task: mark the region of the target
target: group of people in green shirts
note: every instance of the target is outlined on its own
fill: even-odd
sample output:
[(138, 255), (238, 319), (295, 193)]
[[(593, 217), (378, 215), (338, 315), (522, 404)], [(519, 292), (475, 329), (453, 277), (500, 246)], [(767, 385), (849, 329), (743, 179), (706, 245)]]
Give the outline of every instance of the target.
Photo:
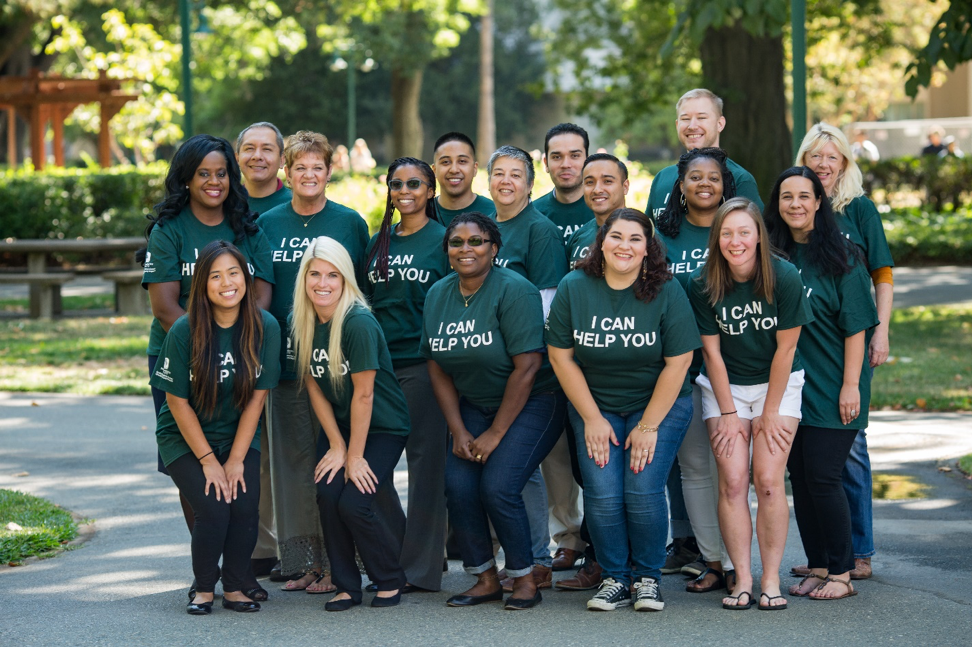
[[(558, 124), (545, 138), (543, 162), (555, 189), (533, 201), (534, 162), (526, 150), (502, 145), (487, 163), (490, 200), (471, 191), (478, 168), (474, 143), (462, 133), (446, 133), (434, 144), (433, 163), (399, 157), (388, 168), (386, 208), (379, 231), (370, 238), (360, 214), (325, 197), (333, 150), (322, 134), (302, 130), (286, 138), (268, 121), (251, 125), (232, 144), (204, 134), (191, 138), (175, 153), (142, 256), (154, 318), (148, 356), (158, 424), (159, 468), (176, 482), (193, 541), (189, 614), (211, 613), (216, 582), (222, 579), (224, 608), (252, 613), (268, 595), (256, 578), (269, 573), (287, 592), (334, 593), (324, 609), (338, 612), (362, 603), (362, 569), (369, 575), (372, 607), (397, 606), (403, 593), (441, 590), (447, 526), (473, 587), (447, 600), (455, 608), (497, 601), (512, 611), (535, 607), (556, 570), (580, 569), (555, 583), (560, 590), (595, 590), (587, 609), (661, 611), (661, 574), (684, 573), (691, 593), (724, 590), (723, 609), (787, 609), (779, 575), (789, 517), (784, 481), (787, 468), (807, 564), (792, 569), (804, 578), (788, 594), (826, 601), (857, 595), (850, 581), (871, 576), (870, 470), (865, 441), (871, 370), (887, 358), (892, 264), (877, 211), (861, 190), (861, 177), (842, 132), (823, 123), (810, 130), (794, 167), (782, 172), (764, 209), (752, 177), (717, 146), (725, 122), (719, 97), (697, 88), (678, 101), (676, 129), (687, 153), (655, 177), (646, 212), (625, 206), (628, 180), (625, 162), (604, 152), (590, 155), (588, 134), (575, 124)], [(759, 504), (756, 525), (763, 571), (756, 599), (751, 565), (750, 472)], [(403, 511), (392, 474), (404, 452), (408, 467), (408, 509)]]

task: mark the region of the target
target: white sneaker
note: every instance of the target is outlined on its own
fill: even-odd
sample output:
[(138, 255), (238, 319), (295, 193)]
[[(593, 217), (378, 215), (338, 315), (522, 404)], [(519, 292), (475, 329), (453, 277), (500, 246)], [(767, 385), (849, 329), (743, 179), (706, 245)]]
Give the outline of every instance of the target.
[(598, 591), (591, 600), (587, 601), (587, 609), (601, 611), (610, 611), (622, 606), (627, 606), (631, 604), (631, 594), (629, 588), (625, 584), (618, 582), (612, 578), (608, 577), (603, 580)]
[(659, 584), (657, 579), (650, 577), (644, 577), (633, 584), (634, 594), (635, 599), (634, 608), (637, 611), (659, 611), (663, 610), (665, 605), (659, 588)]

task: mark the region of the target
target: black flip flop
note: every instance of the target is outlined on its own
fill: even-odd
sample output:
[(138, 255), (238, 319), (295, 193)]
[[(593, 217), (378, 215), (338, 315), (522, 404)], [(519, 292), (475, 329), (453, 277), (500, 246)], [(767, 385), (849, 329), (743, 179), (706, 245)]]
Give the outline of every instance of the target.
[[(755, 602), (750, 592), (748, 591), (741, 591), (738, 595), (732, 596), (728, 596), (729, 599), (733, 599), (737, 601), (737, 604), (731, 604), (723, 603), (723, 608), (727, 610), (748, 610), (753, 606)], [(738, 602), (743, 595), (747, 595), (749, 600), (747, 604), (738, 604)]]
[[(705, 593), (726, 587), (725, 577), (723, 573), (708, 566), (695, 578), (686, 585), (686, 591), (692, 593)], [(709, 573), (715, 574), (717, 578), (715, 582), (703, 588), (690, 588), (690, 584), (701, 583)]]
[[(769, 611), (786, 610), (788, 606), (783, 595), (774, 596), (770, 596), (766, 593), (761, 593), (760, 598), (760, 602), (757, 607), (760, 610)], [(764, 596), (771, 604), (773, 600), (783, 599), (784, 603), (780, 605), (774, 605), (770, 604), (766, 605), (761, 604)]]

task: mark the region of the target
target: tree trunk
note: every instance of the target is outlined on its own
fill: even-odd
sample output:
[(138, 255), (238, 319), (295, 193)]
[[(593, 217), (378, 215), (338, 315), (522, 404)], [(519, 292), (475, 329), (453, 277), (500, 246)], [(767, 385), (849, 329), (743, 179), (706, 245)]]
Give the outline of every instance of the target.
[(493, 53), (494, 49), (493, 18), (494, 0), (487, 0), (486, 13), (481, 17), (480, 34), (480, 89), (477, 136), (478, 156), (480, 166), (484, 168), (490, 156), (496, 147), (496, 128), (494, 98), (494, 60)]
[(423, 155), (423, 127), (419, 111), (419, 104), (424, 69), (420, 68), (407, 71), (397, 68), (392, 70), (391, 86), (393, 130), (392, 157), (410, 156), (421, 159)]
[(793, 164), (791, 137), (786, 121), (788, 110), (784, 82), (784, 54), (782, 37), (754, 37), (740, 25), (708, 30), (700, 48), (704, 85), (724, 99), (724, 113), (727, 124), (720, 138), (720, 144), (730, 157), (753, 174), (763, 198), (768, 199), (773, 185), (781, 172)]

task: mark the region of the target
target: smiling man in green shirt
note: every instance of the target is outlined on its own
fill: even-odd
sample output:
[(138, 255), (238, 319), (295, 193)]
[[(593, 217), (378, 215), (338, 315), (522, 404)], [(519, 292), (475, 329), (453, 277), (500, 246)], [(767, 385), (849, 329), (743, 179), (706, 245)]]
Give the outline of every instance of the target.
[(474, 211), (487, 214), (495, 211), (492, 199), (473, 193), (472, 184), (478, 170), (475, 146), (469, 137), (459, 132), (450, 132), (440, 136), (434, 145), (432, 166), (439, 189), (439, 195), (435, 198), (436, 210), (442, 225), (447, 227), (453, 218), (461, 213)]
[(576, 231), (566, 240), (565, 247), (570, 269), (574, 269), (577, 263), (588, 255), (590, 246), (594, 243), (598, 231), (611, 213), (617, 209), (625, 207), (625, 198), (629, 189), (628, 171), (626, 165), (613, 155), (602, 153), (597, 153), (588, 157), (582, 170), (584, 201), (595, 216)]
[(582, 171), (589, 148), (589, 135), (583, 128), (571, 123), (561, 123), (548, 130), (545, 139), (543, 161), (545, 169), (549, 174), (554, 186), (550, 192), (534, 201), (534, 207), (557, 225), (565, 241), (578, 229), (595, 216), (584, 200), (584, 188), (582, 182)]

